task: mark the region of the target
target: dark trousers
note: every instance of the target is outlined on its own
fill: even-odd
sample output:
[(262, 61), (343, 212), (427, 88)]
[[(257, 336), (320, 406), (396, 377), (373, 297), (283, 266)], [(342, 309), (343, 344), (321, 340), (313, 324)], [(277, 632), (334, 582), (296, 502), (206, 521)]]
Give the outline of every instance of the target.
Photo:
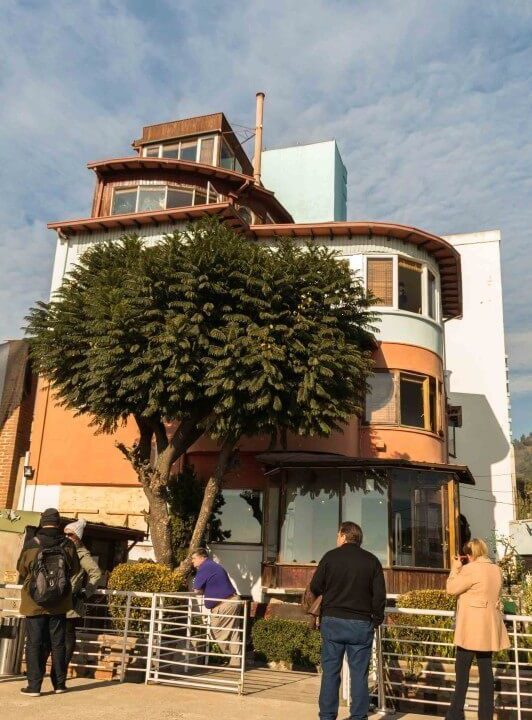
[(322, 676), (319, 700), (319, 715), (321, 720), (336, 720), (339, 706), (339, 693), (341, 678), (341, 671), (344, 654), (346, 654), (350, 673), (350, 713), (349, 720), (365, 720), (368, 714), (369, 704), (368, 674), (374, 634), (372, 622), (361, 620), (351, 620), (324, 616), (321, 622), (322, 649), (321, 654)]
[(75, 649), (76, 639), (76, 629), (78, 621), (78, 618), (67, 618), (66, 633), (66, 665), (68, 669), (70, 663)]
[(469, 683), (469, 678), (472, 661), (476, 657), (479, 673), (479, 697), (478, 716), (479, 720), (493, 720), (494, 706), (494, 681), (492, 663), (492, 652), (475, 651), (457, 647), (456, 654), (456, 664), (455, 668), (456, 676), (455, 692), (452, 698), (450, 707), (446, 716), (447, 720), (463, 720), (465, 699)]
[(66, 615), (41, 615), (32, 617), (26, 617), (26, 657), (28, 688), (34, 692), (40, 692), (46, 668), (46, 662), (50, 651), (52, 658), (52, 675), (54, 686), (64, 687), (66, 679), (66, 656), (65, 652), (66, 628)]

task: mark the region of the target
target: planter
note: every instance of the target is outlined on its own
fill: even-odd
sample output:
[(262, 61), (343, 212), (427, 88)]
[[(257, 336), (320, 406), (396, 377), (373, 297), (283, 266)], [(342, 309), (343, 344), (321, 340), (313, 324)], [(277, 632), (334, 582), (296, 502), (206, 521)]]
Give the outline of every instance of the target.
[(288, 672), (293, 670), (293, 663), (288, 661), (282, 660), (277, 661), (269, 661), (268, 666), (271, 670)]

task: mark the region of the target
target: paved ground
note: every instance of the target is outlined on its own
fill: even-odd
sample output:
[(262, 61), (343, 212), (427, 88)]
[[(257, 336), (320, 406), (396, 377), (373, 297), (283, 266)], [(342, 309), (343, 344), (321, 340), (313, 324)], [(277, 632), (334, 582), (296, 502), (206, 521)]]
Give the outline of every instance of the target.
[[(36, 718), (40, 720), (56, 720), (60, 718), (74, 718), (78, 720), (222, 720), (277, 720), (282, 717), (291, 720), (317, 720), (316, 706), (310, 702), (293, 699), (282, 699), (282, 686), (289, 697), (294, 698), (292, 683), (289, 693), (287, 685), (265, 688), (244, 696), (236, 696), (223, 693), (183, 689), (169, 686), (129, 683), (121, 684), (80, 679), (71, 681), (69, 693), (57, 696), (50, 693), (46, 679), (41, 698), (30, 698), (22, 696), (19, 691), (26, 683), (20, 680), (2, 679), (0, 683), (0, 715), (3, 720), (20, 720), (24, 718)], [(308, 697), (308, 690), (317, 681), (306, 674), (300, 680), (308, 686), (300, 691), (301, 697)], [(418, 716), (409, 714), (401, 716), (406, 720), (430, 720), (429, 716)], [(342, 708), (339, 719), (347, 718), (347, 710)]]

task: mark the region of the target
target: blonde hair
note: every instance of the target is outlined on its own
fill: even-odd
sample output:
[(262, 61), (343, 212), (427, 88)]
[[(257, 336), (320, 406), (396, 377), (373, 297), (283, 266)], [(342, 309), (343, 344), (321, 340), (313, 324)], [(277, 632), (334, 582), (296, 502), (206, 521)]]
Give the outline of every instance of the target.
[(466, 555), (469, 555), (476, 559), (480, 557), (488, 557), (488, 547), (486, 543), (483, 539), (474, 538), (467, 542), (464, 546), (464, 551)]

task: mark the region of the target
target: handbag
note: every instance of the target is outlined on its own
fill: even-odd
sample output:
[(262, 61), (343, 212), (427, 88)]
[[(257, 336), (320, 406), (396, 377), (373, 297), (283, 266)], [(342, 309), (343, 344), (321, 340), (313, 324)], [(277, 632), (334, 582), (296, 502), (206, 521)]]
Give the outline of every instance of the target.
[(318, 627), (321, 613), (322, 596), (316, 596), (311, 590), (309, 584), (305, 589), (301, 602), (301, 607), (306, 614), (311, 616), (311, 621), (309, 624), (314, 628)]

